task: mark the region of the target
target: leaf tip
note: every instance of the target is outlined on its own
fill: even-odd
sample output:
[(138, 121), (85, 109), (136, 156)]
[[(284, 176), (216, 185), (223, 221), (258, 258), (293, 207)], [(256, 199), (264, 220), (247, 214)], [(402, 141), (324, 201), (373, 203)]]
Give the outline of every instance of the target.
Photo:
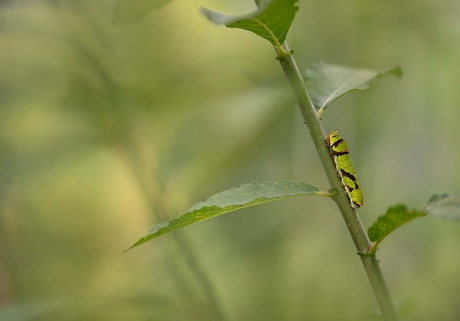
[(205, 7), (201, 6), (199, 10), (201, 14), (203, 14), (209, 21), (214, 22), (213, 18), (212, 20), (213, 12), (213, 11)]
[(145, 242), (141, 241), (145, 238), (141, 238), (127, 249), (123, 251), (122, 255), (123, 255), (127, 252), (131, 250), (141, 244)]
[(388, 71), (392, 73), (399, 78), (402, 78), (404, 75), (403, 69), (399, 66), (397, 65), (395, 66)]

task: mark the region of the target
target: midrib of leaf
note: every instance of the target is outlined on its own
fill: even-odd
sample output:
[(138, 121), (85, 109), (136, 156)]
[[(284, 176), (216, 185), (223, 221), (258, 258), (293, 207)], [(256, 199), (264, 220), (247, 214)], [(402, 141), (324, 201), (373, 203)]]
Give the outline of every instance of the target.
[(312, 195), (332, 197), (332, 193), (319, 191), (317, 187), (302, 182), (284, 181), (280, 181), (276, 183), (270, 182), (259, 183), (255, 182), (248, 184), (244, 184), (237, 188), (233, 188), (213, 195), (203, 202), (196, 203), (185, 213), (178, 217), (162, 223), (157, 224), (151, 227), (145, 236), (132, 245), (128, 250), (144, 243), (151, 239), (189, 225), (240, 209), (260, 204), (283, 199), (296, 196), (303, 196)]
[(276, 44), (276, 46), (278, 50), (278, 59), (286, 56), (290, 54), (285, 51), (284, 51), (277, 37), (276, 36), (268, 26), (257, 18), (252, 18), (253, 21), (261, 25), (268, 33), (272, 38)]
[(355, 75), (343, 83), (342, 85), (338, 86), (336, 90), (334, 90), (322, 105), (319, 110), (318, 113), (320, 114), (325, 107), (326, 106), (330, 103), (337, 93), (345, 87), (356, 78), (361, 75), (355, 74), (357, 75)]

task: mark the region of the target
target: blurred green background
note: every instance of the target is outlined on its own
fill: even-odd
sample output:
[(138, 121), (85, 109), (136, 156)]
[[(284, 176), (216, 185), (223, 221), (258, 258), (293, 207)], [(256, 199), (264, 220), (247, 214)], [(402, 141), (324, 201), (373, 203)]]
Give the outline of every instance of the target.
[[(120, 255), (152, 225), (183, 213), (190, 205), (226, 188), (254, 181), (301, 180), (327, 190), (328, 186), (306, 129), (269, 43), (248, 32), (211, 25), (199, 12), (200, 6), (237, 14), (249, 12), (256, 8), (251, 0), (94, 1), (90, 0), (1, 0), (0, 11), (0, 320), (205, 320), (222, 321), (239, 320), (374, 320), (375, 301), (351, 240), (334, 203), (324, 198), (302, 198), (285, 200), (235, 212), (156, 239), (128, 253)], [(315, 61), (379, 69), (399, 64), (406, 74), (402, 80), (390, 77), (381, 78), (366, 92), (354, 93), (335, 102), (322, 117), (326, 131), (337, 130), (347, 139), (363, 189), (366, 206), (358, 211), (367, 227), (391, 205), (403, 201), (411, 207), (421, 207), (432, 194), (459, 190), (460, 80), (460, 2), (427, 0), (299, 0), (300, 9), (287, 38), (302, 71)], [(425, 217), (403, 227), (384, 241), (379, 252), (383, 271), (395, 300), (411, 297), (416, 309), (406, 320), (459, 320), (460, 275), (460, 224)]]

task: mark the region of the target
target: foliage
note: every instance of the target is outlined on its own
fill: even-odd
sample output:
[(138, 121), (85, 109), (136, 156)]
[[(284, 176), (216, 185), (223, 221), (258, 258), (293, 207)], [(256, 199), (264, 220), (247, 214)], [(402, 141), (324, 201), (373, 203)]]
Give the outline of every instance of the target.
[(438, 194), (433, 195), (428, 202), (422, 209), (429, 215), (446, 219), (454, 221), (460, 222), (460, 192), (455, 192), (453, 193), (446, 193), (438, 195)]
[(223, 24), (230, 28), (238, 28), (248, 30), (269, 41), (275, 46), (284, 43), (288, 32), (298, 9), (297, 4), (297, 0), (275, 0), (260, 6), (260, 8), (251, 14), (238, 16), (219, 13), (206, 8), (202, 8), (202, 11), (209, 20), (217, 24)]
[(381, 71), (359, 68), (354, 68), (329, 64), (322, 62), (314, 64), (306, 70), (305, 82), (314, 106), (318, 109), (320, 113), (330, 105), (333, 101), (346, 94), (358, 90), (364, 90), (369, 88), (371, 83), (378, 78), (383, 76), (392, 74), (401, 77), (402, 75), (402, 69), (399, 67), (394, 67)]
[(184, 214), (179, 217), (164, 223), (152, 226), (149, 230), (147, 234), (130, 247), (130, 249), (142, 244), (154, 238), (186, 226), (195, 223), (220, 215), (240, 209), (268, 202), (282, 199), (294, 196), (313, 195), (321, 195), (317, 187), (302, 182), (280, 181), (276, 183), (268, 182), (261, 183), (255, 182), (225, 191), (221, 192), (210, 197), (204, 202), (200, 202), (194, 205)]
[[(342, 245), (342, 232), (330, 203), (297, 198), (250, 208), (249, 215), (229, 216), (195, 227), (186, 234), (174, 233), (124, 256), (118, 254), (153, 222), (165, 222), (197, 200), (228, 186), (237, 186), (246, 181), (287, 178), (308, 181), (324, 190), (309, 194), (331, 197), (343, 212), (352, 210), (341, 198), (342, 188), (326, 183), (313, 153), (319, 149), (304, 141), (305, 128), (292, 106), (297, 97), (290, 95), (273, 67), (274, 59), (249, 38), (240, 42), (233, 37), (241, 33), (212, 28), (198, 10), (200, 4), (175, 1), (138, 0), (82, 1), (61, 0), (5, 1), (0, 4), (2, 27), (0, 31), (0, 278), (0, 320), (102, 320), (122, 318), (136, 320), (305, 320), (363, 320), (363, 297), (372, 298), (369, 287), (359, 285), (364, 273)], [(300, 12), (294, 1), (276, 2), (277, 18), (284, 27), (277, 30), (262, 7), (230, 27), (245, 26), (277, 47), (281, 44), (289, 57), (288, 39), (302, 68), (312, 61), (325, 60), (307, 69), (304, 85), (327, 131), (338, 130), (351, 148), (367, 203), (358, 211), (367, 225), (379, 213), (385, 214), (372, 225), (378, 233), (368, 254), (359, 250), (361, 262), (370, 263), (383, 237), (416, 217), (433, 216), (458, 222), (458, 193), (437, 194), (423, 207), (411, 206), (437, 190), (458, 190), (459, 175), (456, 169), (460, 151), (452, 142), (458, 135), (458, 80), (459, 54), (452, 16), (452, 3), (435, 4), (421, 0), (401, 7), (395, 3), (347, 3), (334, 0), (302, 3)], [(385, 265), (396, 259), (398, 273), (392, 274), (391, 291), (397, 297), (412, 291), (402, 279), (410, 275), (418, 286), (416, 320), (457, 320), (455, 276), (460, 264), (454, 254), (458, 246), (458, 226), (441, 220), (423, 219), (400, 250), (405, 254), (393, 259), (383, 250), (380, 258)], [(323, 115), (326, 105), (338, 98), (350, 78), (364, 71), (371, 71), (349, 90), (359, 90), (377, 84), (382, 87), (338, 101), (341, 107)], [(396, 68), (383, 69), (395, 62), (405, 67), (405, 81), (375, 80), (384, 75), (399, 74)], [(390, 207), (398, 215), (387, 215), (388, 200), (397, 198), (408, 203)], [(237, 11), (243, 2), (214, 3)], [(370, 70), (339, 65), (376, 67)], [(221, 313), (219, 297), (226, 301)], [(294, 60), (278, 57), (287, 65)], [(319, 157), (332, 162), (329, 154)], [(419, 264), (420, 252), (426, 264)]]
[(412, 211), (408, 210), (406, 206), (401, 204), (388, 208), (388, 209), (385, 215), (379, 217), (377, 221), (368, 229), (368, 234), (371, 241), (375, 242), (374, 248), (388, 235), (396, 229), (402, 225), (416, 218), (421, 217), (427, 215), (422, 211)]
[(372, 253), (374, 253), (381, 241), (389, 234), (402, 225), (416, 218), (429, 215), (455, 221), (460, 221), (460, 192), (456, 192), (448, 194), (446, 193), (440, 195), (436, 194), (432, 196), (426, 205), (421, 210), (408, 210), (406, 205), (400, 204), (390, 207), (384, 215), (379, 217), (377, 221), (368, 229), (368, 233), (370, 240), (374, 242)]

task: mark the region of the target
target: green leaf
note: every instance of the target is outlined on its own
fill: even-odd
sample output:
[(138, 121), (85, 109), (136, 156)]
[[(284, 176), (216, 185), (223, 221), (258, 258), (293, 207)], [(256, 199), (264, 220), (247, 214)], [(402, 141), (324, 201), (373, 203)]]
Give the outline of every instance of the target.
[(114, 19), (113, 17), (114, 24), (119, 25), (127, 25), (136, 23), (143, 19), (149, 12), (160, 7), (165, 4), (172, 0), (115, 0), (114, 4), (113, 13)]
[[(412, 314), (417, 306), (417, 300), (414, 294), (402, 298), (394, 301), (394, 305), (397, 311), (398, 311), (398, 315), (403, 319), (407, 317)], [(377, 306), (373, 315), (378, 317), (378, 320), (382, 320), (382, 314), (378, 306)]]
[(439, 217), (450, 220), (460, 222), (460, 192), (455, 192), (448, 194), (436, 194), (431, 197), (428, 203), (424, 206), (423, 210), (427, 212), (427, 214), (432, 216)]
[(406, 206), (402, 204), (397, 205), (388, 209), (386, 214), (378, 218), (378, 219), (368, 230), (368, 235), (371, 241), (375, 242), (368, 254), (373, 254), (377, 248), (378, 244), (388, 235), (398, 227), (418, 217), (429, 215), (460, 222), (460, 192), (448, 193), (433, 195), (425, 206), (420, 210), (408, 210)]
[(413, 210), (408, 210), (404, 204), (399, 204), (392, 207), (389, 207), (385, 215), (379, 217), (375, 223), (368, 229), (368, 235), (371, 241), (377, 243), (372, 247), (375, 251), (380, 242), (388, 235), (396, 229), (402, 225), (416, 218), (421, 217), (426, 215), (427, 213), (423, 211)]
[(330, 103), (342, 96), (350, 92), (358, 90), (364, 90), (369, 88), (371, 82), (380, 77), (387, 74), (391, 74), (402, 77), (402, 69), (397, 66), (382, 71), (366, 69), (346, 67), (337, 65), (327, 64), (322, 61), (311, 66), (306, 72), (305, 82), (310, 96), (315, 107), (321, 111), (328, 107)]
[(230, 28), (238, 28), (248, 30), (269, 41), (275, 46), (283, 45), (290, 27), (293, 21), (298, 8), (296, 4), (298, 0), (274, 0), (272, 1), (261, 5), (260, 8), (252, 13), (245, 15), (232, 15), (216, 12), (206, 8), (201, 8), (201, 12), (211, 21), (217, 24), (223, 24)]
[(413, 313), (417, 307), (419, 303), (418, 300), (414, 294), (408, 296), (407, 297), (396, 302), (396, 306), (398, 310), (398, 313), (401, 318), (405, 319)]
[(295, 196), (310, 195), (330, 195), (319, 191), (317, 187), (302, 182), (284, 181), (280, 181), (276, 183), (270, 182), (259, 183), (255, 182), (232, 188), (209, 197), (205, 202), (200, 202), (192, 206), (188, 212), (175, 219), (152, 226), (149, 230), (147, 234), (130, 247), (127, 251), (152, 239), (159, 236), (189, 225), (195, 223), (223, 214), (240, 209), (259, 204)]

